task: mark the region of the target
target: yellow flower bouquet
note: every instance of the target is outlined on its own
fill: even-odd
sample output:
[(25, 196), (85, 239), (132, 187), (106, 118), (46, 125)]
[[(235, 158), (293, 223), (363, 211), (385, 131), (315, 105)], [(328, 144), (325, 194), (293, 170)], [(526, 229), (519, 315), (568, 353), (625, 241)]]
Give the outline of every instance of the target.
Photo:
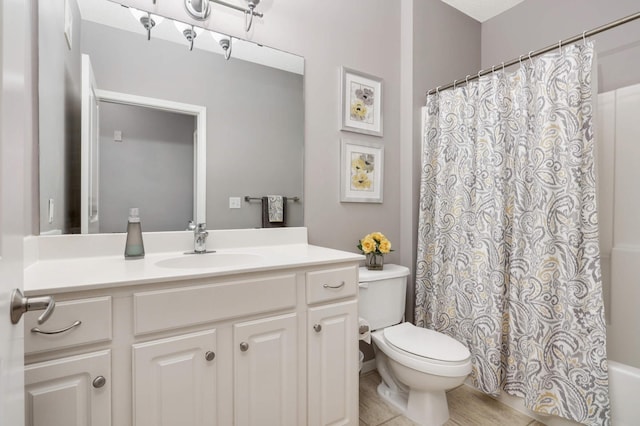
[(384, 254), (391, 252), (391, 243), (381, 232), (375, 232), (367, 235), (359, 241), (357, 247), (362, 253), (366, 255), (366, 265), (369, 270), (382, 270), (384, 262)]

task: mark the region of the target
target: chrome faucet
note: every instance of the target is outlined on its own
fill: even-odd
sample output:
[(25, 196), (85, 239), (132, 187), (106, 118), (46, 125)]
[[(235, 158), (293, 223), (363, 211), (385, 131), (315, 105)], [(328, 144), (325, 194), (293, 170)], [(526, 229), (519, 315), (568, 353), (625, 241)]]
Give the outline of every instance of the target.
[(206, 239), (208, 235), (208, 231), (206, 231), (206, 223), (200, 223), (195, 226), (194, 231), (194, 253), (198, 254), (202, 254), (207, 253), (206, 246)]

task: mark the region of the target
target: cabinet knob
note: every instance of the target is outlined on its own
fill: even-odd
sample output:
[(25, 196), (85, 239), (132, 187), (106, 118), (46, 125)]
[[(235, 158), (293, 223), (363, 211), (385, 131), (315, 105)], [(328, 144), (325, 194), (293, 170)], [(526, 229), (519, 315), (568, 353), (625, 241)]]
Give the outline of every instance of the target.
[(322, 329), (322, 328), (321, 324), (315, 324), (313, 327), (313, 328), (316, 332), (320, 332)]
[(205, 354), (205, 358), (207, 361), (211, 361), (214, 360), (215, 356), (215, 353), (212, 351), (207, 351)]
[(240, 346), (240, 350), (243, 352), (246, 352), (249, 348), (249, 344), (246, 342), (241, 342), (239, 346)]
[(103, 387), (106, 383), (106, 380), (104, 376), (98, 376), (93, 380), (92, 384), (94, 388), (99, 388)]

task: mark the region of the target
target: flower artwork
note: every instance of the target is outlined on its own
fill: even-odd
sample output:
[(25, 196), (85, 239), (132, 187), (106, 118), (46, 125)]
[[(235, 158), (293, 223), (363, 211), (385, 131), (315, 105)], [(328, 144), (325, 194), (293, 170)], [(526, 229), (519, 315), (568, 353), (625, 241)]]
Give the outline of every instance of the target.
[(383, 146), (373, 143), (342, 140), (342, 150), (341, 201), (346, 202), (382, 202), (382, 184)]
[(351, 189), (357, 191), (371, 191), (373, 183), (370, 175), (374, 173), (374, 155), (356, 152), (352, 152), (351, 155), (352, 158), (351, 163)]
[(351, 84), (350, 96), (351, 102), (351, 119), (357, 121), (372, 124), (374, 123), (374, 88), (352, 81)]
[(342, 67), (342, 125), (341, 129), (354, 132), (378, 136), (382, 136), (382, 80), (373, 76)]

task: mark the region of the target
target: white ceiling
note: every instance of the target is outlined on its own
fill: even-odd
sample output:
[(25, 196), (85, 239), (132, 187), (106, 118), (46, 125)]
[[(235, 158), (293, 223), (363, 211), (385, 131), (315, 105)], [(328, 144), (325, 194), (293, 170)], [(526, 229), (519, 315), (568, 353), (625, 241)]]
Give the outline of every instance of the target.
[(444, 2), (459, 10), (480, 22), (483, 22), (511, 8), (525, 0), (441, 0)]

